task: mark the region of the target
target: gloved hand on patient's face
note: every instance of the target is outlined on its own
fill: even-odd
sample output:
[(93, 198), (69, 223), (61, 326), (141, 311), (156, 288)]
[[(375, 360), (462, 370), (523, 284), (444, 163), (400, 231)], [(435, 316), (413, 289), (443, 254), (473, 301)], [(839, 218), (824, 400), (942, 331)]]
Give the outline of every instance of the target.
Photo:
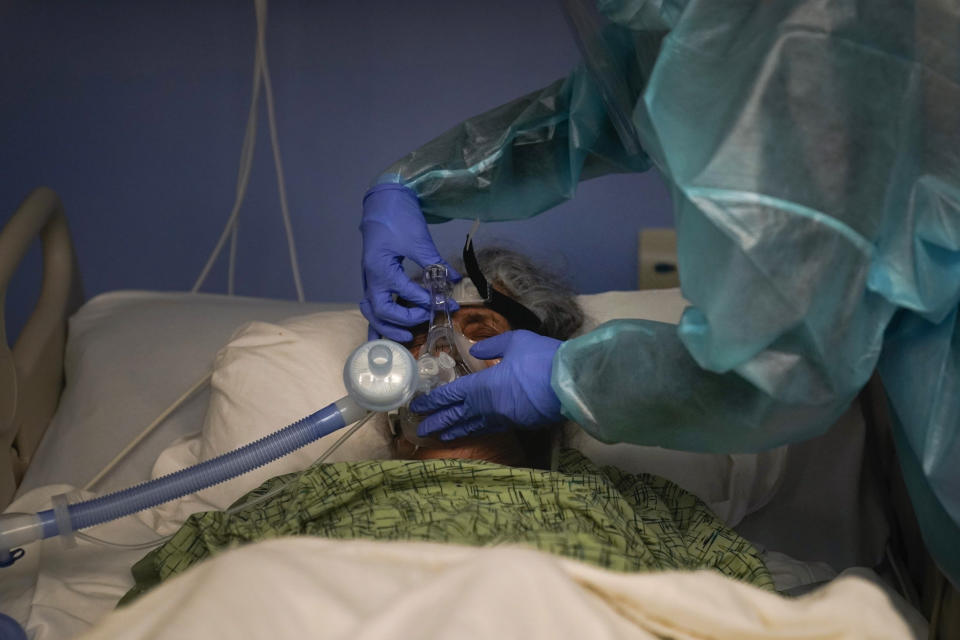
[(551, 386), (552, 361), (561, 341), (524, 330), (507, 332), (479, 342), (470, 349), (471, 356), (485, 360), (503, 358), (497, 365), (457, 379), (413, 400), (410, 409), (421, 414), (430, 414), (419, 424), (418, 435), (422, 437), (436, 436), (445, 441), (473, 434), (500, 432), (512, 427), (535, 428), (559, 422), (563, 419), (560, 411), (561, 405)]
[[(398, 184), (380, 184), (368, 191), (363, 202), (363, 216), (360, 228), (363, 240), (362, 267), (365, 298), (360, 303), (360, 310), (369, 323), (368, 338), (373, 339), (382, 336), (402, 343), (412, 340), (412, 335), (408, 328), (429, 320), (430, 297), (426, 289), (415, 283), (405, 274), (402, 264), (404, 259), (411, 259), (421, 267), (437, 263), (446, 264), (451, 281), (459, 281), (462, 277), (441, 258), (430, 235), (416, 195), (411, 189)], [(393, 294), (415, 305), (411, 307), (402, 306), (394, 300)]]

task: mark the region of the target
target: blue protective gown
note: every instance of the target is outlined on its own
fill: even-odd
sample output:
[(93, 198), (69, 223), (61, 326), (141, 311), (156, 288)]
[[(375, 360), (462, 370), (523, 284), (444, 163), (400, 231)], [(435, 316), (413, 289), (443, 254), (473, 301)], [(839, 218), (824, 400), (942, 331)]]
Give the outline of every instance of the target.
[(613, 171), (640, 171), (655, 165), (671, 187), (678, 233), (680, 280), (690, 304), (679, 326), (632, 320), (615, 321), (562, 345), (554, 362), (552, 383), (567, 415), (599, 439), (714, 452), (755, 451), (814, 436), (827, 430), (878, 368), (891, 403), (897, 449), (928, 548), (955, 584), (960, 584), (960, 270), (960, 6), (950, 0), (862, 3), (855, 0), (762, 2), (601, 0), (597, 6), (612, 22), (596, 43), (610, 55), (607, 84), (630, 96), (629, 119), (642, 148), (631, 153), (611, 119), (604, 81), (580, 67), (564, 80), (459, 125), (393, 165), (380, 180), (398, 180), (416, 190), (429, 222), (458, 218), (501, 220), (532, 216), (574, 195), (577, 181)]

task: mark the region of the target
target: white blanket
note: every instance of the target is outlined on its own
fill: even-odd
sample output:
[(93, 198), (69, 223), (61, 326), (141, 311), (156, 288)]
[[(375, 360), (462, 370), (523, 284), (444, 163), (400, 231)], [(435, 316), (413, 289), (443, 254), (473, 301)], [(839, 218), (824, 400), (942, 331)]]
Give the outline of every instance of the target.
[[(126, 612), (110, 615), (118, 599), (134, 584), (129, 568), (146, 550), (108, 548), (80, 540), (77, 548), (64, 549), (59, 538), (28, 544), (26, 557), (0, 573), (0, 610), (23, 623), (32, 640), (71, 639), (99, 624), (91, 637), (258, 637), (261, 623), (269, 626), (271, 640), (284, 640), (284, 632), (325, 629), (325, 637), (376, 637), (384, 625), (423, 620), (403, 637), (445, 637), (463, 623), (490, 637), (504, 624), (514, 636), (531, 629), (531, 637), (561, 629), (558, 638), (600, 625), (584, 638), (644, 637), (653, 622), (682, 609), (684, 624), (715, 625), (714, 616), (730, 616), (736, 634), (756, 624), (769, 631), (806, 619), (814, 633), (788, 637), (821, 638), (836, 630), (850, 633), (846, 637), (870, 637), (871, 621), (890, 621), (886, 637), (906, 637), (890, 602), (908, 617), (916, 638), (925, 638), (925, 622), (896, 596), (889, 600), (877, 586), (860, 578), (841, 577), (806, 600), (784, 599), (708, 572), (631, 575), (602, 571), (586, 565), (517, 548), (478, 549), (407, 543), (339, 542), (309, 537), (264, 543), (229, 552), (156, 589)], [(809, 566), (775, 553), (766, 557), (779, 589), (794, 587), (830, 578), (830, 570), (812, 575)], [(88, 532), (103, 539), (128, 543), (153, 539), (157, 535), (136, 515), (93, 528)], [(35, 511), (49, 506), (49, 496), (72, 489), (62, 485), (37, 489), (17, 499), (13, 510)]]
[(229, 551), (160, 586), (127, 608), (114, 612), (82, 637), (88, 639), (148, 638), (155, 639), (264, 637), (279, 640), (309, 637), (362, 639), (431, 638), (568, 638), (576, 640), (626, 638), (760, 638), (831, 639), (852, 638), (901, 639), (912, 635), (881, 588), (857, 577), (842, 577), (808, 596), (792, 599), (772, 594), (708, 571), (631, 574), (612, 572), (520, 547), (471, 548), (437, 544), (340, 541), (312, 538), (288, 538), (268, 541)]

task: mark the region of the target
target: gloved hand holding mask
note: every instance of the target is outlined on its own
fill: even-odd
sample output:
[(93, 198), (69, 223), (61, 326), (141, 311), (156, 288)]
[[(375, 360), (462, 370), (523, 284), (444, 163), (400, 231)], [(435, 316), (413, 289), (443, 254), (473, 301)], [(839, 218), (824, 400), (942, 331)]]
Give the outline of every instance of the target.
[[(451, 280), (459, 281), (462, 277), (441, 258), (430, 235), (415, 193), (402, 185), (389, 183), (378, 185), (367, 192), (363, 202), (363, 217), (360, 227), (363, 238), (362, 268), (365, 298), (360, 302), (360, 310), (370, 324), (369, 340), (381, 336), (400, 342), (409, 342), (413, 336), (407, 328), (429, 320), (430, 296), (424, 288), (410, 280), (403, 268), (403, 259), (410, 259), (422, 267), (438, 263), (446, 265)], [(393, 294), (417, 306), (407, 307), (397, 303)]]
[(506, 430), (511, 427), (537, 428), (562, 421), (560, 401), (551, 387), (552, 361), (561, 341), (528, 331), (511, 331), (479, 342), (470, 349), (470, 354), (479, 359), (485, 360), (503, 358), (498, 365), (458, 379), (413, 400), (410, 408), (417, 413), (431, 414), (420, 423), (418, 435), (422, 437), (435, 436), (445, 441), (479, 432), (490, 433)]

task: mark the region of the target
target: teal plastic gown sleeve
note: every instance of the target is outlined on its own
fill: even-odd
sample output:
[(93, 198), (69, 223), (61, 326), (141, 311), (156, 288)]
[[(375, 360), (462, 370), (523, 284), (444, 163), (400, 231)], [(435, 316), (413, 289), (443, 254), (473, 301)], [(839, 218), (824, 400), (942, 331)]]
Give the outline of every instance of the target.
[[(595, 81), (581, 64), (567, 77), (502, 106), (465, 121), (395, 163), (380, 176), (378, 182), (399, 182), (417, 191), (426, 220), (434, 223), (456, 218), (489, 221), (511, 220), (530, 217), (573, 197), (578, 181), (610, 173), (644, 171), (650, 167), (650, 161), (642, 149), (633, 154), (626, 152), (609, 118)], [(614, 24), (605, 35), (623, 58), (623, 66), (630, 69), (628, 85), (635, 101), (641, 92), (640, 74), (630, 56), (632, 35)]]
[(561, 346), (554, 363), (553, 383), (567, 415), (598, 438), (704, 451), (752, 451), (813, 436), (827, 429), (878, 367), (894, 413), (895, 441), (928, 547), (955, 585), (960, 583), (960, 338), (956, 312), (960, 301), (960, 5), (951, 0), (861, 2), (857, 0), (756, 2), (601, 0), (596, 7), (615, 24), (603, 35), (636, 98), (630, 117), (644, 151), (629, 157), (620, 151), (596, 85), (582, 68), (551, 87), (464, 123), (396, 164), (387, 173), (416, 190), (431, 221), (453, 218), (509, 219), (531, 216), (572, 195), (577, 181), (608, 171), (640, 170), (652, 163), (663, 175), (673, 194), (682, 290), (690, 304), (678, 327), (642, 321), (616, 321)]

